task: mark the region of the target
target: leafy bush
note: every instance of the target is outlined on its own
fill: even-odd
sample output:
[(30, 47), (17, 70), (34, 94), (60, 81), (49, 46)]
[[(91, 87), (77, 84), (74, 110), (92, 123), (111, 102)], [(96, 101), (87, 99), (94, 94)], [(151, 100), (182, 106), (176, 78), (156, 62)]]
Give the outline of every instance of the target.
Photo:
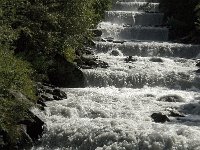
[(3, 50), (0, 48), (0, 90), (2, 92), (5, 90), (17, 90), (19, 91), (29, 98), (34, 100), (35, 98), (34, 94), (35, 96), (34, 84), (30, 77), (32, 72), (28, 63), (24, 61), (18, 59), (13, 56), (11, 52), (7, 50)]
[[(0, 132), (5, 131), (8, 135), (7, 140), (5, 144), (11, 144), (15, 143), (15, 145), (17, 141), (21, 136), (21, 127), (17, 124), (21, 120), (28, 119), (29, 117), (28, 111), (33, 104), (34, 104), (36, 99), (35, 95), (34, 84), (30, 77), (30, 76), (32, 72), (30, 68), (28, 63), (19, 59), (15, 58), (11, 52), (11, 51), (0, 48)], [(20, 93), (24, 94), (27, 98), (17, 99), (13, 97), (12, 92), (16, 93)]]
[[(58, 54), (62, 55), (69, 54), (68, 57), (75, 55), (71, 55), (72, 49), (76, 50), (81, 48), (85, 42), (86, 39), (91, 38), (91, 35), (88, 29), (95, 27), (98, 21), (102, 19), (104, 15), (104, 11), (110, 7), (111, 0), (65, 0), (61, 1), (57, 0), (2, 0), (1, 3), (1, 14), (3, 22), (8, 24), (15, 32), (18, 36), (14, 43), (16, 53), (19, 54), (32, 63), (36, 70), (42, 71), (42, 70), (37, 67), (38, 66), (43, 69), (43, 73), (46, 73), (47, 66), (50, 64), (48, 60), (53, 60), (54, 56)], [(38, 64), (35, 61), (37, 58), (42, 63)], [(71, 62), (75, 58), (68, 58)]]

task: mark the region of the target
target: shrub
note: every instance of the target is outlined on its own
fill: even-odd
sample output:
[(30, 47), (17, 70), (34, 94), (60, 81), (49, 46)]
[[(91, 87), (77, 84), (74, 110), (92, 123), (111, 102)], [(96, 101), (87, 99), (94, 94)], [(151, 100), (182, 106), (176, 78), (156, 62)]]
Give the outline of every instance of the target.
[(33, 100), (35, 99), (35, 95), (34, 84), (30, 77), (32, 72), (28, 63), (19, 59), (15, 58), (12, 53), (8, 50), (2, 50), (2, 48), (0, 48), (0, 90), (2, 92), (5, 90), (17, 90), (19, 91), (29, 98)]

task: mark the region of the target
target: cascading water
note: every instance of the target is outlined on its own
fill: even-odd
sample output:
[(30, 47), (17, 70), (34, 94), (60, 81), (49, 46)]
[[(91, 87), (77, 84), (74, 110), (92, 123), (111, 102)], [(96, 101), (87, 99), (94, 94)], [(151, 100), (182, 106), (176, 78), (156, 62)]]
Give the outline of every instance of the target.
[[(62, 89), (68, 94), (68, 99), (60, 101), (50, 102), (45, 103), (47, 106), (45, 111), (41, 112), (36, 109), (32, 111), (44, 120), (47, 126), (46, 131), (41, 140), (41, 144), (32, 149), (37, 150), (120, 150), (200, 150), (200, 95), (199, 91), (200, 85), (200, 76), (194, 72), (197, 70), (195, 58), (199, 56), (200, 50), (200, 45), (187, 45), (167, 42), (168, 36), (168, 29), (160, 26), (162, 23), (163, 14), (158, 12), (158, 1), (155, 0), (147, 3), (145, 0), (118, 0), (114, 6), (113, 11), (106, 12), (106, 17), (105, 22), (101, 22), (98, 27), (103, 33), (102, 37), (104, 41), (96, 41), (96, 56), (110, 65), (107, 69), (102, 68), (92, 69), (83, 69), (86, 80), (87, 87), (75, 89)], [(150, 115), (160, 112), (169, 116), (170, 122), (160, 123), (154, 122)], [(164, 101), (160, 97), (174, 95), (179, 98), (179, 101)], [(184, 117), (176, 116), (170, 116), (170, 112), (178, 111), (184, 113)], [(129, 62), (127, 56), (133, 56)], [(105, 42), (108, 38), (113, 39), (109, 42)], [(113, 56), (113, 52), (118, 55)]]

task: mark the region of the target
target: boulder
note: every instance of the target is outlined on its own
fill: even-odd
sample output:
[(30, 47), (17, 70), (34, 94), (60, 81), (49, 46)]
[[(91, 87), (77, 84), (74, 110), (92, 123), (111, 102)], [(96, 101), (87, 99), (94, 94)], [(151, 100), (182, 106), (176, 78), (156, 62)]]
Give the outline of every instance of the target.
[(127, 63), (129, 62), (133, 62), (137, 61), (137, 59), (132, 57), (133, 56), (129, 56), (123, 60)]
[(125, 44), (123, 43), (127, 42), (123, 40), (123, 41), (118, 40), (114, 40), (113, 43)]
[(120, 54), (118, 50), (112, 50), (110, 54), (114, 56), (119, 56)]
[(37, 104), (39, 104), (43, 107), (46, 107), (45, 102), (48, 101), (59, 100), (66, 99), (67, 98), (67, 94), (65, 92), (58, 88), (53, 87), (55, 86), (49, 85), (43, 85), (40, 83), (38, 83), (37, 86), (37, 94), (39, 98), (38, 99)]
[(156, 62), (162, 62), (164, 61), (160, 58), (152, 57), (154, 58), (149, 59), (149, 61)]
[(198, 62), (197, 62), (196, 66), (199, 67), (200, 67), (200, 61)]
[(200, 69), (199, 69), (195, 71), (197, 72), (195, 73), (200, 73)]
[(91, 29), (90, 32), (91, 30), (95, 38), (96, 37), (100, 37), (102, 35), (102, 31), (98, 29)]
[(32, 119), (23, 120), (18, 122), (19, 125), (23, 125), (25, 127), (25, 131), (28, 136), (30, 137), (33, 142), (37, 141), (42, 135), (44, 131), (44, 125), (45, 125), (43, 121), (38, 117), (31, 112), (29, 110), (29, 114), (31, 118)]
[(63, 99), (67, 98), (67, 94), (59, 89), (57, 89), (57, 88), (53, 90), (52, 93), (53, 95), (59, 97), (59, 99)]
[(185, 115), (175, 110), (171, 110), (169, 116), (174, 117), (185, 117)]
[(159, 112), (160, 113), (153, 113), (151, 116), (151, 117), (154, 121), (154, 122), (158, 123), (162, 123), (169, 122), (170, 121), (168, 117), (166, 116), (168, 115), (165, 115)]
[(181, 96), (175, 95), (165, 95), (167, 96), (163, 96), (157, 99), (158, 101), (169, 102), (185, 102), (185, 101)]
[(54, 62), (48, 70), (48, 76), (51, 84), (52, 84), (58, 87), (66, 87), (70, 88), (83, 87), (85, 86), (84, 81), (85, 81), (84, 76), (81, 70), (75, 65), (69, 62), (63, 57), (60, 55), (56, 55), (55, 58)]
[(112, 37), (109, 37), (105, 38), (108, 42), (113, 42), (114, 38)]
[(99, 67), (102, 68), (107, 68), (109, 67), (108, 63), (105, 62), (97, 59), (95, 56), (91, 55), (84, 55), (81, 57), (81, 61), (83, 62), (82, 64), (78, 64), (79, 66), (80, 67), (84, 69), (90, 69)]
[(198, 103), (191, 103), (187, 104), (183, 106), (182, 107), (182, 112), (188, 114), (196, 115), (200, 115), (200, 104)]

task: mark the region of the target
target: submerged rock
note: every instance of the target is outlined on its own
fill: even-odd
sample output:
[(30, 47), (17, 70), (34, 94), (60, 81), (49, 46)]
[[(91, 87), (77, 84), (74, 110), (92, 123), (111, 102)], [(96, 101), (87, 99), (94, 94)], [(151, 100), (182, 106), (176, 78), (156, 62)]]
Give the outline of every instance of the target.
[(114, 38), (112, 37), (109, 37), (105, 38), (108, 42), (113, 42)]
[(191, 103), (189, 104), (185, 104), (187, 105), (182, 106), (182, 112), (187, 113), (185, 114), (199, 115), (200, 115), (200, 104), (198, 103)]
[(133, 56), (129, 56), (123, 60), (127, 63), (129, 62), (133, 62), (137, 61), (137, 59), (132, 57)]
[(162, 62), (164, 61), (160, 58), (152, 57), (154, 58), (149, 59), (149, 61), (156, 62)]
[(98, 29), (91, 29), (90, 32), (91, 30), (95, 38), (96, 37), (100, 37), (102, 35), (102, 31)]
[(112, 50), (110, 54), (114, 56), (119, 56), (120, 54), (118, 50)]
[(169, 122), (170, 121), (168, 117), (166, 117), (168, 116), (161, 113), (153, 113), (151, 116), (151, 118), (155, 121), (153, 122), (160, 123)]
[(114, 41), (112, 42), (114, 43), (118, 43), (123, 44), (127, 41), (122, 40), (124, 41), (121, 41), (117, 40), (119, 41), (116, 40)]
[(158, 101), (169, 102), (185, 102), (185, 101), (181, 96), (175, 95), (165, 95), (167, 96), (163, 96), (157, 99)]
[(200, 69), (199, 69), (195, 71), (197, 72), (195, 73), (200, 73)]
[(200, 62), (197, 62), (196, 66), (199, 67), (200, 67)]
[(169, 116), (174, 117), (185, 117), (185, 115), (177, 111), (173, 110), (171, 110)]

